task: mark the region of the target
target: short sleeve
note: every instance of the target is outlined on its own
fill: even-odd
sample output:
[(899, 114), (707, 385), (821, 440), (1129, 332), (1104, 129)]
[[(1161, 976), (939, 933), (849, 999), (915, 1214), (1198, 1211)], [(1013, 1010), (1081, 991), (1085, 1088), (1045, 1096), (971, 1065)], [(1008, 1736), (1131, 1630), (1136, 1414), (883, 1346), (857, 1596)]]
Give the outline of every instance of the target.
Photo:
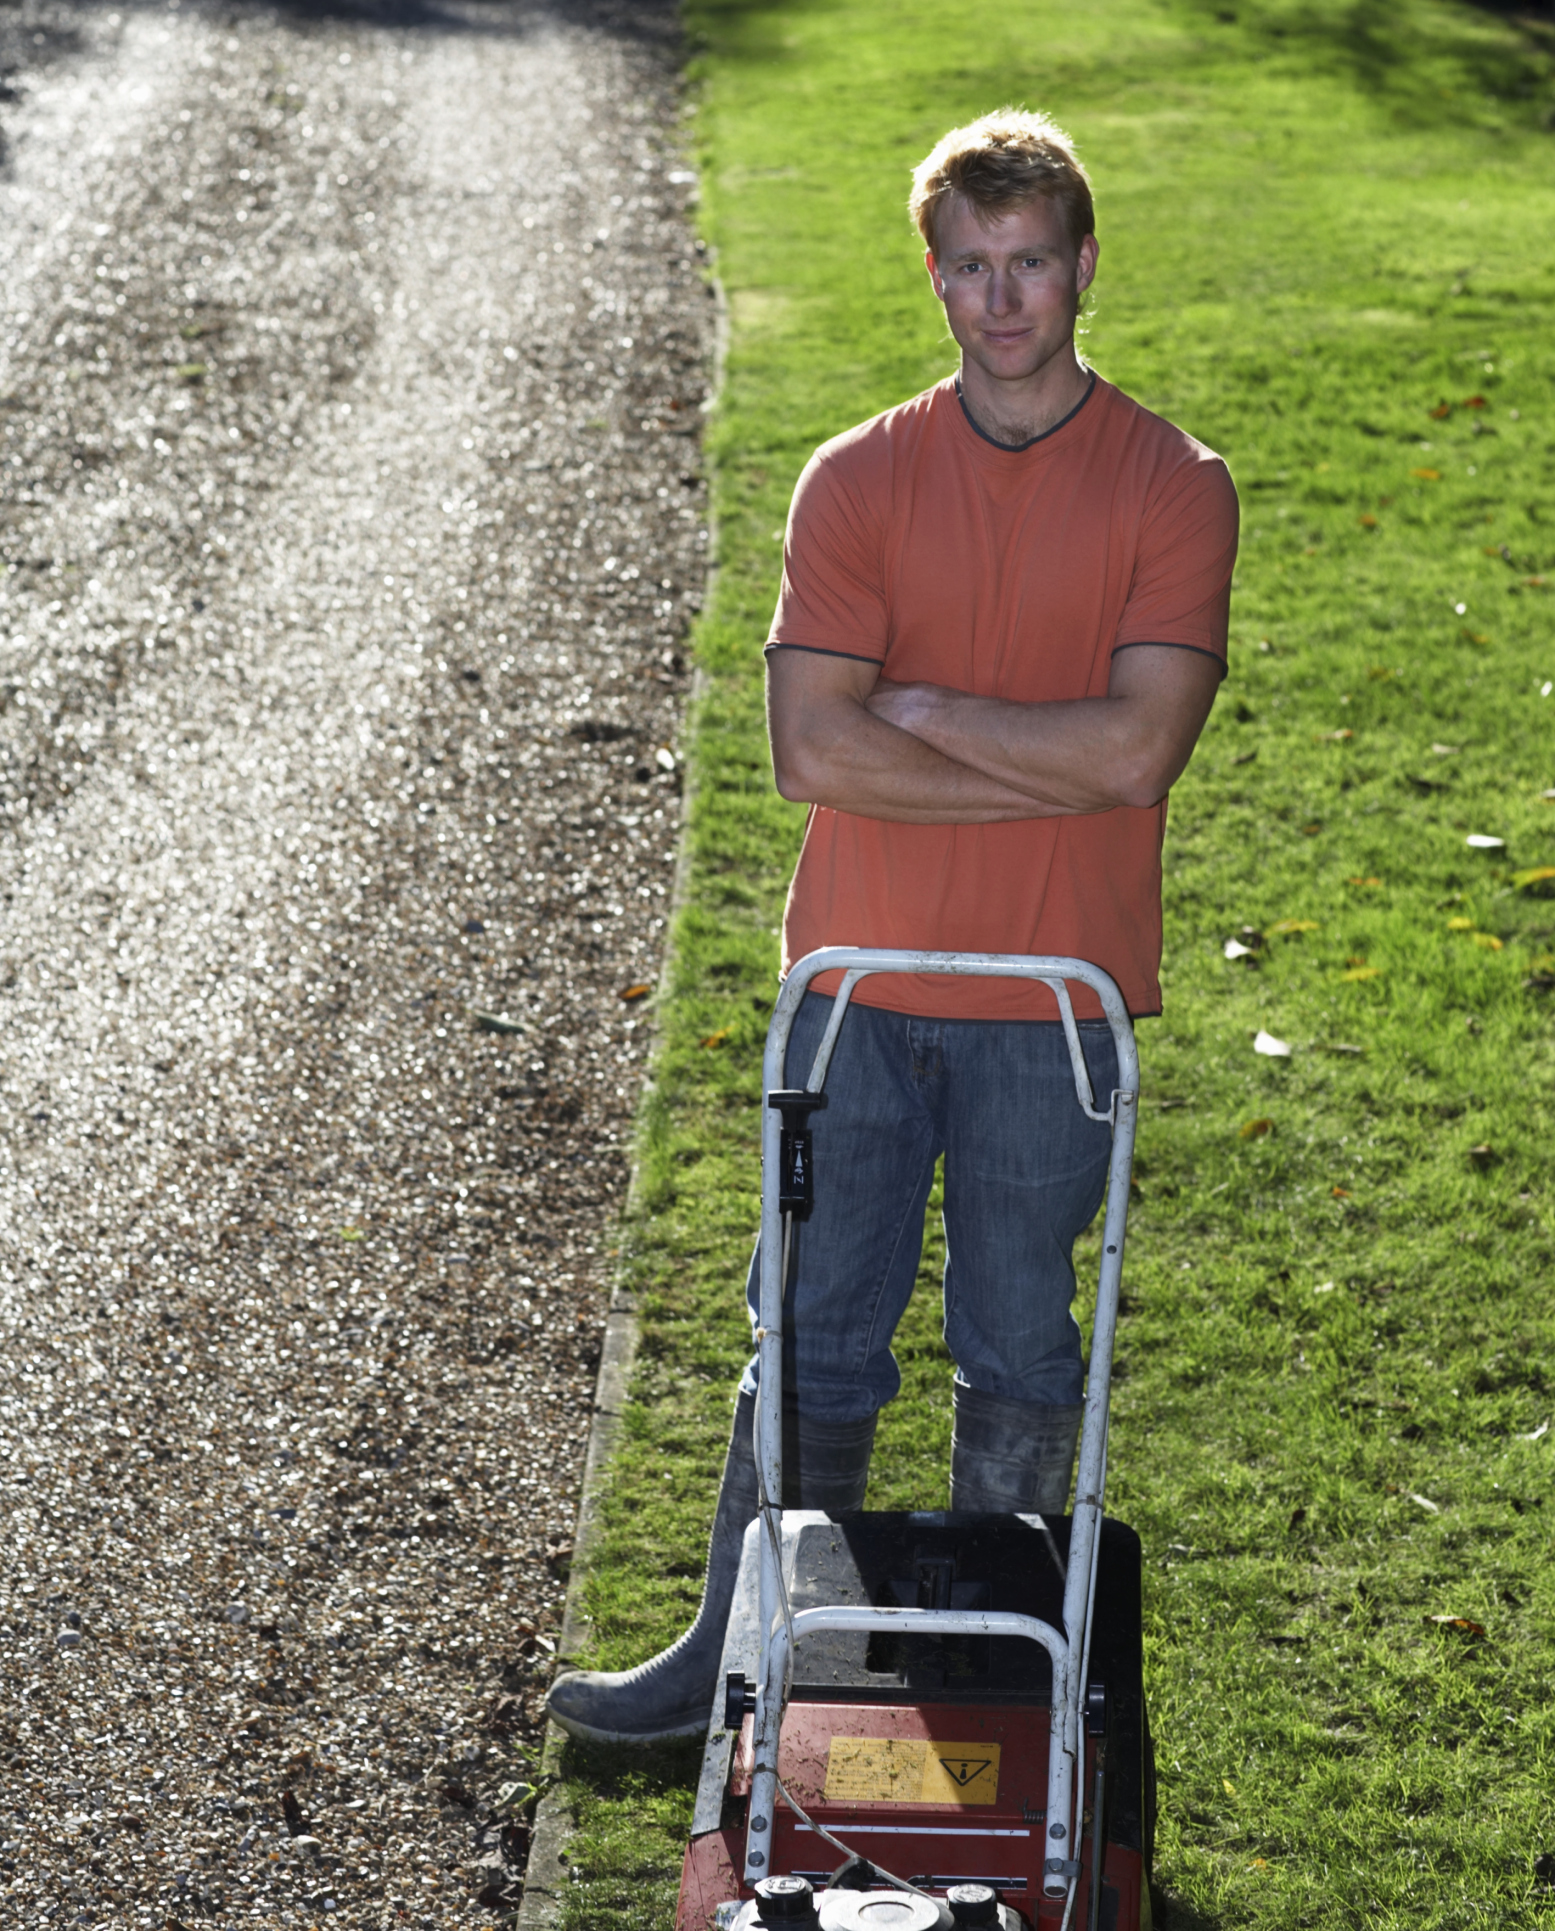
[(1202, 451), (1167, 476), (1146, 506), (1129, 594), (1113, 646), (1114, 652), (1134, 644), (1167, 644), (1202, 650), (1226, 659), (1231, 585), (1238, 544), (1239, 505), (1229, 471), (1220, 459)]
[(878, 519), (865, 509), (866, 494), (849, 473), (851, 449), (846, 444), (825, 446), (807, 463), (792, 498), (785, 538), (783, 577), (766, 647), (803, 648), (877, 662), (885, 660), (888, 637), (888, 605), (883, 565), (883, 544)]

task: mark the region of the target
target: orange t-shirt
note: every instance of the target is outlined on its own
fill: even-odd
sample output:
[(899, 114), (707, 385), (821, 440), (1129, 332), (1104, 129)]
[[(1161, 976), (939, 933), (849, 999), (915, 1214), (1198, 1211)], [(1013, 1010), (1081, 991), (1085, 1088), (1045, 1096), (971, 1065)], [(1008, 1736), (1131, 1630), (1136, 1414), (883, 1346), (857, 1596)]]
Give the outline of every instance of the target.
[[(877, 661), (893, 681), (923, 681), (1022, 703), (1105, 695), (1113, 653), (1130, 644), (1178, 645), (1224, 658), (1239, 509), (1227, 467), (1215, 454), (1097, 377), (1083, 404), (1046, 435), (1016, 451), (992, 443), (971, 424), (951, 379), (821, 446), (799, 479), (789, 516), (782, 585), (768, 643)], [(1167, 807), (1157, 806), (991, 824), (913, 825), (812, 807), (784, 918), (783, 967), (822, 945), (1076, 955), (1106, 968), (1136, 1016), (1160, 1011), (1161, 851)], [(864, 1002), (917, 1015), (992, 1019), (1053, 1018), (1057, 1009), (1047, 988), (1014, 981), (919, 977), (871, 977), (857, 991)], [(1099, 1015), (1099, 1002), (1077, 988), (1080, 1015)]]

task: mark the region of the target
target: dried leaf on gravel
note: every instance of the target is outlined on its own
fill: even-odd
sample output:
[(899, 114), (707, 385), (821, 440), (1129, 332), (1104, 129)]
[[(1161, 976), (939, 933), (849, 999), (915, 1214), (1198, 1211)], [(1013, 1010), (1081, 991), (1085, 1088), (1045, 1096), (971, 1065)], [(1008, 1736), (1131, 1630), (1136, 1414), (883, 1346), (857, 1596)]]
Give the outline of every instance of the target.
[(651, 992), (651, 985), (647, 982), (638, 982), (628, 985), (619, 991), (618, 998), (625, 1003), (634, 1003), (646, 997)]

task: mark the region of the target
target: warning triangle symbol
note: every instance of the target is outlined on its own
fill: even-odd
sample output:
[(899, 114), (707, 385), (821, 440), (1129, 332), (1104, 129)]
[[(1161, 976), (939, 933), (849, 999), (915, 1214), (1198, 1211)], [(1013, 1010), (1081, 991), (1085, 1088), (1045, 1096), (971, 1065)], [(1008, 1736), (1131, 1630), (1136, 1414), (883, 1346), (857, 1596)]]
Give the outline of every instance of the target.
[(980, 1774), (992, 1766), (992, 1758), (941, 1758), (942, 1766), (959, 1787), (965, 1787)]

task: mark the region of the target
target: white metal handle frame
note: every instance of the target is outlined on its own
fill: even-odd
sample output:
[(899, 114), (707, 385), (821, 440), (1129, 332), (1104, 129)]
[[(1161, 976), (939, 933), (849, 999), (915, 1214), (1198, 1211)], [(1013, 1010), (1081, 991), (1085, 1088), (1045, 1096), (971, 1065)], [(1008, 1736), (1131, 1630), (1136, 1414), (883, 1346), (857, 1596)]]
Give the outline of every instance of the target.
[[(831, 947), (812, 952), (792, 966), (780, 990), (763, 1055), (764, 1095), (786, 1089), (787, 1042), (801, 1002), (816, 976), (841, 969), (843, 976), (806, 1087), (820, 1092), (853, 989), (863, 978), (880, 973), (1020, 978), (1041, 981), (1055, 994), (1069, 1049), (1078, 1102), (1090, 1119), (1111, 1124), (1113, 1134), (1097, 1295), (1063, 1603), (1063, 1634), (1036, 1619), (1002, 1613), (834, 1607), (800, 1612), (791, 1618), (796, 1637), (805, 1630), (911, 1627), (916, 1633), (1017, 1633), (1041, 1642), (1051, 1655), (1053, 1680), (1042, 1890), (1051, 1899), (1071, 1893), (1079, 1866), (1075, 1793), (1080, 1750), (1081, 1703), (1087, 1674), (1104, 1490), (1110, 1384), (1139, 1093), (1138, 1051), (1123, 995), (1108, 973), (1088, 962), (1063, 956), (965, 954)], [(759, 1600), (760, 1653), (753, 1731), (753, 1768), (744, 1874), (747, 1885), (766, 1875), (777, 1797), (778, 1750), (789, 1661), (779, 1546), (765, 1533), (760, 1539)], [(785, 1246), (779, 1198), (781, 1121), (775, 1109), (763, 1106), (758, 1432), (763, 1490), (773, 1500), (782, 1496), (782, 1401)], [(1102, 1005), (1116, 1051), (1118, 1082), (1106, 1111), (1097, 1110), (1067, 984), (1088, 986)]]

